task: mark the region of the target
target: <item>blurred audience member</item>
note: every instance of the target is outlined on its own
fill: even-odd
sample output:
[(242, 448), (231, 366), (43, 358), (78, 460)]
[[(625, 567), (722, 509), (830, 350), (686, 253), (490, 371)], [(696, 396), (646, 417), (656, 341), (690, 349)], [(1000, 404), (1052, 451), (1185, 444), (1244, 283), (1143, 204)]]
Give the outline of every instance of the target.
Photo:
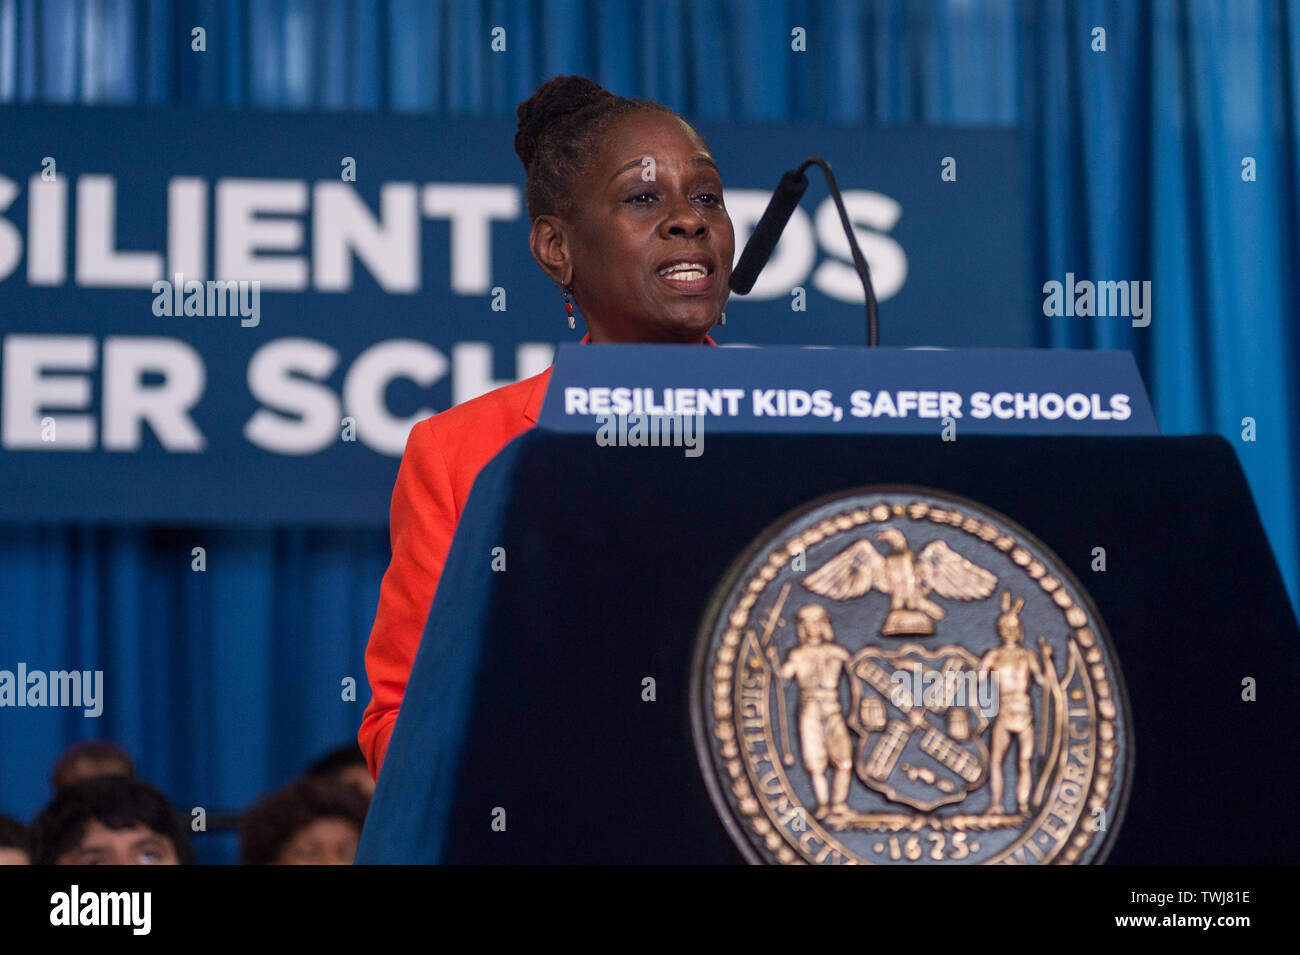
[(357, 743), (354, 741), (329, 752), (310, 765), (305, 772), (304, 776), (330, 778), (356, 786), (369, 799), (373, 794), (375, 783), (371, 776), (363, 753)]
[(51, 780), (55, 793), (71, 783), (100, 776), (116, 776), (135, 777), (135, 768), (133, 759), (123, 748), (108, 740), (91, 740), (75, 743), (64, 750), (55, 765)]
[(157, 864), (170, 865), (193, 864), (193, 852), (186, 825), (161, 792), (143, 781), (119, 775), (86, 779), (63, 786), (32, 824), (32, 859), (37, 865), (98, 864), (106, 865)]
[(30, 835), (26, 826), (11, 817), (0, 816), (0, 865), (31, 865)]
[(368, 800), (353, 785), (311, 775), (298, 780), (262, 799), (245, 814), (241, 834), (243, 863), (251, 865), (307, 865), (352, 864), (367, 810)]

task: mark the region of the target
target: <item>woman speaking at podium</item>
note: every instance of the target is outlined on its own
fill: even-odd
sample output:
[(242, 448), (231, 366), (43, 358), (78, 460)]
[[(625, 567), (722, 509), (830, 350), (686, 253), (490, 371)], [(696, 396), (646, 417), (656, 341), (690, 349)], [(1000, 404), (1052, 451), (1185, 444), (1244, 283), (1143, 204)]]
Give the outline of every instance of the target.
[[(563, 309), (553, 313), (574, 328), (574, 304), (580, 308), (588, 330), (582, 342), (714, 344), (707, 332), (722, 319), (734, 253), (734, 230), (724, 204), (720, 172), (701, 136), (673, 110), (652, 100), (621, 98), (582, 76), (565, 76), (549, 79), (517, 108), (518, 124), (514, 145), (527, 173), (525, 197), (531, 222), (530, 251), (563, 293)], [(372, 774), (377, 778), (457, 522), (478, 470), (514, 437), (535, 425), (550, 376), (550, 369), (537, 376), (500, 388), (420, 422), (410, 432), (393, 493), (390, 512), (391, 562), (382, 582), (380, 600), (364, 659), (373, 694), (357, 736)]]

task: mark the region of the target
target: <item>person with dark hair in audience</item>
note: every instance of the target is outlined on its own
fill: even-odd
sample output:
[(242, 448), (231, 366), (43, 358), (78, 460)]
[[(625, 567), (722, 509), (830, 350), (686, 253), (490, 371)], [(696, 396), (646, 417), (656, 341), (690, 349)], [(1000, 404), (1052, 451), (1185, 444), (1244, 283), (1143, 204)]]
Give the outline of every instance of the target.
[(65, 786), (83, 779), (109, 775), (135, 777), (135, 768), (133, 759), (123, 748), (108, 740), (88, 740), (72, 744), (61, 754), (54, 767), (51, 780), (53, 790), (57, 792)]
[(308, 775), (265, 797), (245, 814), (241, 831), (242, 861), (249, 865), (345, 865), (353, 862), (369, 802), (354, 785)]
[(305, 771), (304, 776), (331, 779), (350, 784), (358, 788), (368, 799), (374, 794), (375, 782), (370, 773), (365, 757), (358, 744), (354, 741), (328, 752), (310, 765)]
[(32, 858), (37, 865), (193, 865), (193, 852), (185, 823), (160, 790), (140, 780), (120, 775), (95, 777), (68, 784), (60, 789), (32, 824)]
[(27, 827), (17, 820), (7, 816), (0, 816), (0, 865), (31, 865), (30, 836)]

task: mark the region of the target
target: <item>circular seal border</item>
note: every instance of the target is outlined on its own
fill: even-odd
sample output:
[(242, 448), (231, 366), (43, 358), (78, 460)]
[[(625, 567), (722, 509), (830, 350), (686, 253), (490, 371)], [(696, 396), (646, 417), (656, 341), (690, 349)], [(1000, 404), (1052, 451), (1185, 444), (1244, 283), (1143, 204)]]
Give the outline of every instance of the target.
[[(857, 496), (890, 494), (928, 496), (970, 508), (977, 513), (989, 513), (1053, 563), (1057, 578), (1072, 586), (1092, 623), (1094, 635), (1109, 657), (1112, 694), (1125, 730), (1124, 750), (1114, 760), (1112, 803), (1114, 812), (1089, 864), (1105, 864), (1125, 819), (1136, 759), (1136, 743), (1129, 696), (1119, 657), (1108, 628), (1088, 590), (1056, 552), (1025, 527), (993, 507), (949, 490), (909, 484), (870, 484), (833, 491), (795, 507), (767, 524), (731, 563), (710, 595), (697, 630), (695, 647), (690, 656), (689, 689), (689, 719), (698, 766), (710, 799), (732, 842), (749, 864), (773, 864), (755, 846), (725, 791), (717, 765), (705, 708), (705, 683), (714, 631), (747, 566), (793, 523), (836, 502)], [(806, 864), (804, 859), (796, 859), (795, 864)], [(1010, 556), (1012, 547), (1003, 551)]]

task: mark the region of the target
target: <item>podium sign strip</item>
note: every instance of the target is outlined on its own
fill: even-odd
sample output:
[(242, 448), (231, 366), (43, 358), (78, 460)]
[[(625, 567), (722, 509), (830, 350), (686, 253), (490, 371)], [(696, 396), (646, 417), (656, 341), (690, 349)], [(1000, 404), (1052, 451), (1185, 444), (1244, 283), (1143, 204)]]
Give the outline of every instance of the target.
[(648, 445), (651, 426), (681, 418), (703, 433), (840, 433), (931, 434), (951, 439), (965, 434), (1150, 436), (1160, 434), (1154, 413), (1131, 352), (1058, 349), (960, 349), (745, 347), (694, 348), (672, 345), (566, 345), (560, 347), (538, 425), (555, 431), (593, 433), (615, 444), (637, 443), (637, 428)]

